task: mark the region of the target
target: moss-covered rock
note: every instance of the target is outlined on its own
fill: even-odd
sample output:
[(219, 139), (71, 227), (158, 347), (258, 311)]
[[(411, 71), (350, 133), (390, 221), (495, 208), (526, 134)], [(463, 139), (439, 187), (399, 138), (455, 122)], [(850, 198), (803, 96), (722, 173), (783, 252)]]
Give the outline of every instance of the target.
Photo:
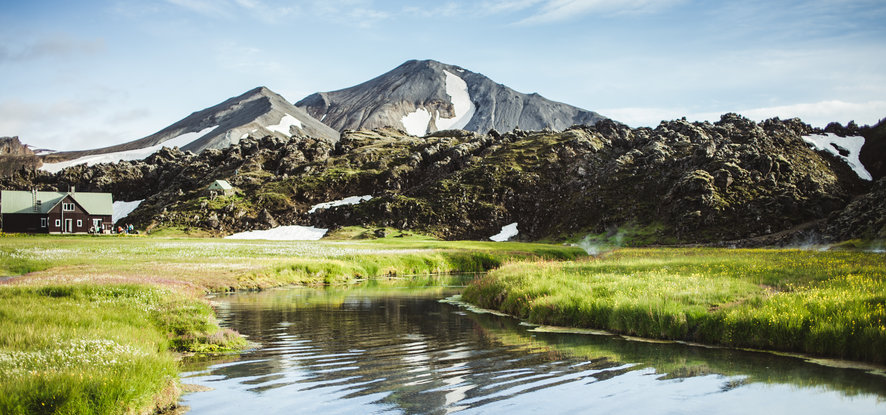
[[(546, 130), (480, 134), (464, 131), (439, 131), (420, 139), (395, 129), (344, 132), (336, 145), (306, 137), (246, 139), (228, 149), (203, 151), (200, 155), (167, 148), (142, 161), (68, 168), (57, 174), (33, 173), (12, 178), (41, 188), (63, 188), (72, 184), (83, 190), (112, 191), (116, 200), (146, 199), (126, 220), (144, 228), (198, 229), (217, 235), (281, 225), (299, 224), (334, 228), (349, 226), (409, 229), (451, 239), (485, 239), (507, 224), (517, 221), (521, 239), (575, 240), (621, 228), (656, 230), (643, 233), (642, 243), (701, 243), (750, 238), (782, 232), (831, 216), (835, 224), (843, 224), (859, 210), (843, 211), (853, 198), (867, 192), (871, 183), (862, 181), (842, 160), (809, 147), (801, 137), (818, 131), (796, 119), (755, 122), (731, 113), (715, 123), (663, 122), (655, 128), (631, 128), (608, 119), (593, 126), (576, 126), (561, 132)], [(835, 238), (865, 237), (878, 233), (862, 226), (833, 225), (815, 229)], [(210, 199), (204, 188), (215, 179), (227, 179), (237, 190), (235, 195)], [(359, 204), (334, 207), (309, 213), (312, 205), (358, 195), (373, 195), (373, 199)], [(873, 205), (884, 197), (877, 192), (869, 197)]]

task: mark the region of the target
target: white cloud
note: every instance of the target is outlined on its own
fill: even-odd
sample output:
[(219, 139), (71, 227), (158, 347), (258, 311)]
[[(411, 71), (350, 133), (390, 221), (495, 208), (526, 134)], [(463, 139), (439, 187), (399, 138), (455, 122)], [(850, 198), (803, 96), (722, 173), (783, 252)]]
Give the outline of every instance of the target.
[[(684, 0), (546, 0), (533, 15), (518, 22), (518, 24), (539, 24), (550, 23), (565, 20), (592, 13), (596, 13), (608, 15), (623, 14), (634, 14), (655, 12), (681, 2)], [(511, 1), (509, 7), (513, 9), (525, 8), (533, 6), (535, 2), (523, 1)]]
[(286, 57), (278, 53), (272, 53), (256, 47), (243, 45), (235, 42), (223, 42), (215, 46), (215, 57), (220, 66), (242, 73), (255, 74), (259, 74), (265, 76), (270, 76), (282, 73), (286, 66), (278, 59)]
[(49, 58), (67, 58), (80, 55), (92, 55), (105, 51), (105, 43), (103, 39), (80, 39), (66, 34), (57, 36), (41, 38), (30, 42), (21, 40), (11, 41), (0, 41), (0, 63), (28, 61)]
[(259, 19), (268, 23), (275, 23), (283, 19), (290, 17), (299, 13), (300, 11), (297, 7), (280, 5), (271, 5), (259, 0), (234, 0), (237, 5), (248, 10)]
[(166, 0), (167, 2), (208, 17), (228, 19), (239, 19), (245, 14), (266, 23), (275, 23), (299, 13), (299, 7), (289, 5), (288, 3), (268, 2), (260, 0)]
[(230, 17), (231, 15), (230, 11), (227, 7), (229, 3), (226, 1), (204, 0), (166, 0), (167, 2), (177, 6), (182, 7), (201, 14), (214, 17)]
[(79, 98), (64, 98), (53, 101), (10, 99), (0, 101), (0, 136), (19, 136), (22, 142), (41, 148), (47, 148), (55, 150), (81, 150), (118, 144), (146, 136), (145, 132), (157, 129), (156, 121), (149, 118), (150, 110), (127, 107), (126, 102), (112, 92), (95, 89), (92, 96)]
[(544, 1), (545, 0), (509, 0), (507, 1), (499, 1), (485, 2), (481, 4), (481, 10), (486, 13), (491, 14), (507, 13), (511, 12), (520, 11), (528, 8)]
[(449, 2), (436, 7), (418, 6), (410, 6), (403, 8), (402, 12), (407, 15), (428, 18), (450, 17), (464, 15), (468, 12), (460, 4), (453, 2)]

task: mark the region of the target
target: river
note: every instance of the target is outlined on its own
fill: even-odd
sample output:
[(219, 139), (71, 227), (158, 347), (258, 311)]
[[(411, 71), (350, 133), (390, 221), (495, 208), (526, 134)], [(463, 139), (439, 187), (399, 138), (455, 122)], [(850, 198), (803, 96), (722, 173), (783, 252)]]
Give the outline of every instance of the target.
[(799, 359), (767, 353), (623, 339), (619, 336), (542, 331), (509, 317), (477, 312), (441, 300), (457, 293), (457, 288), (402, 288), (364, 287), (348, 289), (293, 288), (215, 297), (222, 324), (246, 335), (260, 346), (243, 354), (188, 361), (181, 381), (212, 389), (184, 395), (180, 403), (190, 407), (188, 414), (367, 414), (371, 413), (438, 414), (457, 412), (468, 414), (592, 413), (648, 414), (886, 414), (886, 377), (868, 371), (824, 366)]

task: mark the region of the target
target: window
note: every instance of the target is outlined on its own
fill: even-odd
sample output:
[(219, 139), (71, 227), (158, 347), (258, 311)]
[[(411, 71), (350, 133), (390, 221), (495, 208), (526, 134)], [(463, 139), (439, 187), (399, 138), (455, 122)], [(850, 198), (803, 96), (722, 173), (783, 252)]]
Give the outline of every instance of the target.
[(65, 211), (74, 211), (75, 207), (74, 203), (63, 203), (62, 206), (62, 210)]
[(48, 218), (41, 218), (41, 223), (40, 227), (42, 228), (46, 228), (48, 225)]
[(76, 225), (78, 228), (81, 227), (82, 227), (82, 220), (78, 219)]
[(60, 219), (56, 219), (55, 222), (55, 227), (59, 227), (61, 226), (61, 222)]

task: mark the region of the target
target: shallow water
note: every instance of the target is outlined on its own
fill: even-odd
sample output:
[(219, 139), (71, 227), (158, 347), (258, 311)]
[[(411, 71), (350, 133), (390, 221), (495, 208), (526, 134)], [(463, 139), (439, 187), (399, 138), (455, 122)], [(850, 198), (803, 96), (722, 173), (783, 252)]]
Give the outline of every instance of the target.
[(629, 341), (616, 336), (538, 332), (512, 318), (473, 312), (439, 300), (456, 292), (445, 288), (418, 289), (366, 288), (348, 290), (295, 288), (218, 297), (218, 312), (225, 325), (244, 333), (261, 347), (240, 355), (190, 362), (182, 382), (207, 386), (214, 390), (184, 395), (181, 403), (191, 407), (189, 414), (396, 413), (505, 413), (734, 414), (791, 413), (816, 414), (886, 414), (886, 377), (854, 369), (836, 369), (772, 354), (672, 344)]

